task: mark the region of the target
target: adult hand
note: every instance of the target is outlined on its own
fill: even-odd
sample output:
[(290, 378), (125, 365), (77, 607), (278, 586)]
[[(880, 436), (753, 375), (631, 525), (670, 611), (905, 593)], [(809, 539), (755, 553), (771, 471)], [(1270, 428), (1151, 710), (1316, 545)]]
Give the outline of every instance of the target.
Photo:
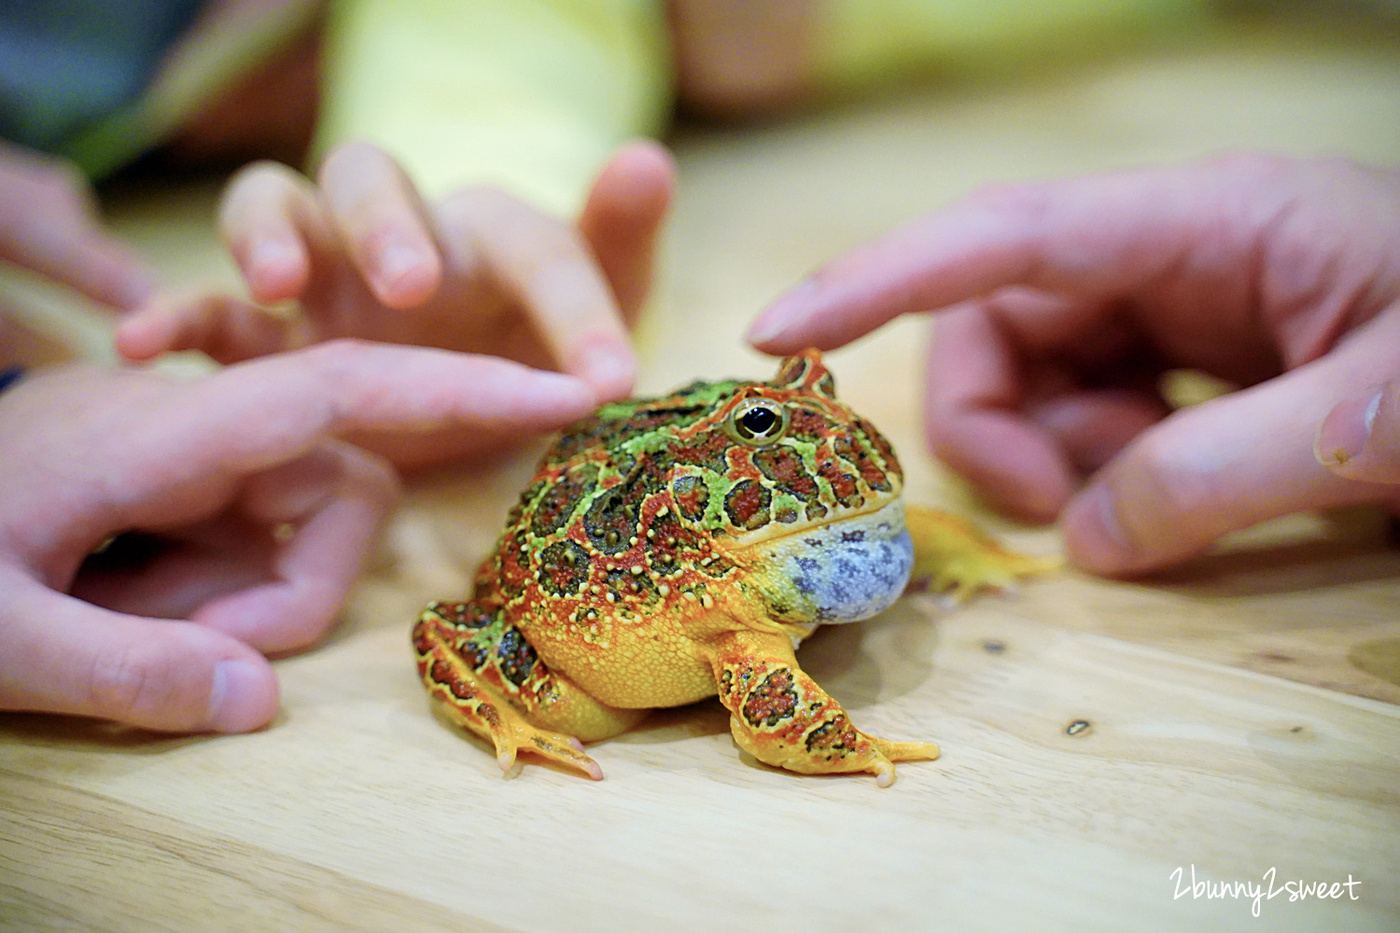
[(1318, 461), (1338, 475), (1355, 480), (1400, 485), (1400, 379), (1392, 379), (1386, 384), (1366, 391), (1336, 406), (1321, 424), (1315, 446)]
[[(488, 357), (340, 341), (227, 368), (211, 377), (181, 384), (146, 372), (69, 368), (33, 374), (0, 396), (0, 639), (0, 707), (95, 716), (159, 730), (238, 732), (265, 725), (278, 707), (275, 676), (262, 654), (302, 650), (330, 627), (396, 494), (396, 479), (385, 462), (337, 438), (353, 431), (438, 431), (453, 425), (520, 432), (554, 429), (592, 411), (595, 397), (579, 380)], [(134, 532), (159, 543), (135, 563), (88, 556), (114, 536)]]
[(490, 354), (579, 376), (605, 401), (630, 393), (636, 369), (626, 330), (650, 287), (654, 246), (671, 198), (675, 169), (666, 150), (653, 142), (637, 142), (622, 148), (599, 175), (576, 226), (565, 224), (494, 188), (467, 188), (427, 206), (390, 156), (368, 144), (347, 144), (326, 158), (316, 186), (286, 166), (259, 162), (236, 175), (222, 202), (221, 230), (256, 303), (298, 302), (300, 316), (274, 316), (248, 304), (216, 296), (169, 298), (128, 319), (118, 331), (118, 349), (130, 359), (146, 359), (168, 350), (199, 349), (227, 363), (341, 336)]
[(124, 310), (136, 307), (149, 297), (153, 278), (135, 251), (102, 228), (91, 188), (75, 168), (66, 162), (0, 142), (0, 260), (28, 269), (71, 288), (104, 305)]
[[(1046, 520), (1060, 515), (1070, 557), (1088, 570), (1129, 575), (1162, 567), (1201, 551), (1222, 534), (1281, 514), (1369, 501), (1400, 507), (1396, 478), (1396, 395), (1392, 385), (1378, 407), (1369, 446), (1327, 441), (1346, 419), (1361, 423), (1377, 388), (1400, 373), (1400, 175), (1341, 162), (1311, 163), (1241, 156), (1194, 166), (989, 190), (841, 257), (781, 298), (756, 321), (749, 338), (769, 353), (842, 345), (902, 313), (941, 309), (927, 367), (926, 427), (934, 452), (1002, 508), (1024, 518)], [(1171, 413), (1157, 390), (1162, 373), (1181, 366), (1207, 371), (1247, 388)]]

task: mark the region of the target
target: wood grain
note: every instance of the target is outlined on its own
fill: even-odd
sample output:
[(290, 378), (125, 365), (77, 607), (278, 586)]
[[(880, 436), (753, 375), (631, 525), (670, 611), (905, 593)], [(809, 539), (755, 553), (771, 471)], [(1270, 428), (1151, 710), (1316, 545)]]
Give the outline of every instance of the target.
[[(1247, 918), (1248, 903), (1173, 900), (1172, 870), (1192, 866), (1213, 880), (1255, 880), (1272, 867), (1285, 879), (1362, 881), (1358, 902), (1263, 905), (1271, 929), (1386, 929), (1400, 911), (1392, 880), (1400, 869), (1397, 785), (1400, 709), (1023, 619), (1039, 602), (1030, 590), (1015, 602), (989, 598), (948, 613), (926, 598), (910, 599), (873, 623), (823, 632), (800, 655), (804, 664), (866, 727), (890, 736), (937, 739), (946, 751), (940, 762), (903, 765), (893, 789), (859, 778), (802, 778), (760, 766), (735, 750), (717, 703), (659, 714), (638, 731), (595, 747), (608, 778), (599, 784), (533, 765), (503, 781), (485, 747), (433, 717), (409, 667), (402, 624), (394, 618), (367, 625), (320, 651), (278, 663), (287, 698), (279, 722), (262, 734), (222, 739), (157, 739), (74, 722), (56, 730), (40, 717), (0, 717), (5, 862), (30, 916), (73, 903), (93, 917), (115, 904), (140, 917), (143, 876), (185, 907), (228, 918), (253, 910), (314, 923), (348, 910), (366, 922), (401, 903), (389, 891), (436, 906), (447, 930), (482, 921), (513, 929), (702, 929), (739, 921), (779, 921), (810, 929), (864, 928), (872, 903), (896, 929), (944, 916), (957, 927), (991, 928), (1028, 909), (1092, 930), (1129, 910), (1166, 929), (1229, 928)], [(85, 865), (102, 876), (73, 881), (73, 866)], [(308, 890), (335, 892), (307, 907)]]
[[(0, 808), (0, 866), (0, 928), (20, 930), (113, 930), (186, 931), (213, 920), (216, 927), (274, 930), (367, 931), (389, 929), (416, 931), (460, 930), (486, 933), (502, 929), (431, 903), (371, 885), (228, 837), (196, 830), (189, 824), (96, 795), (8, 771), (0, 771), (5, 803)], [(152, 897), (151, 879), (159, 878), (160, 897)]]

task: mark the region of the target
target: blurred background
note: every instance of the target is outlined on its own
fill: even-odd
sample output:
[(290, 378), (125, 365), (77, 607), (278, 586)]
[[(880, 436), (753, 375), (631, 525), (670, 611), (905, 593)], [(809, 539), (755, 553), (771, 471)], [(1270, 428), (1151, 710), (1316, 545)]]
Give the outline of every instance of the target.
[[(1343, 156), (1385, 165), (1400, 160), (1400, 4), (1390, 0), (1311, 2), (1140, 0), (1069, 3), (885, 0), (869, 3), (780, 0), (769, 3), (676, 1), (663, 24), (672, 45), (652, 71), (669, 70), (670, 87), (632, 98), (632, 114), (603, 113), (596, 122), (618, 135), (640, 126), (658, 133), (678, 154), (681, 182), (658, 285), (642, 333), (645, 390), (661, 389), (695, 375), (760, 365), (740, 341), (744, 326), (765, 302), (831, 255), (984, 185), (1187, 160), (1246, 149), (1299, 156)], [(112, 229), (148, 259), (163, 283), (240, 290), (213, 230), (217, 197), (228, 169), (257, 154), (300, 160), (318, 128), (336, 118), (307, 95), (345, 67), (321, 51), (327, 13), (316, 3), (245, 0), (211, 30), (232, 52), (176, 45), (177, 75), (158, 70), (153, 87), (128, 91), (149, 100), (69, 142), (70, 154), (97, 176), (103, 214)], [(5, 341), (30, 362), (74, 356), (110, 360), (113, 313), (8, 265), (0, 268), (0, 306), (13, 323)], [(259, 45), (276, 50), (270, 76), (250, 84), (285, 110), (270, 132), (238, 134), (238, 109), (257, 99), (238, 76)], [(58, 63), (84, 77), (83, 59), (61, 61), (40, 47), (0, 68), (8, 100), (57, 83)], [(918, 352), (908, 321), (847, 352), (883, 366)], [(3, 3), (0, 21), (20, 19), (0, 40), (23, 51), (25, 4)], [(446, 151), (435, 156), (473, 179), (470, 156)], [(597, 158), (576, 145), (573, 172), (585, 179)], [(199, 3), (187, 3), (186, 17), (199, 24)], [(823, 7), (817, 27), (800, 17)], [(40, 5), (60, 18), (65, 3)], [(633, 11), (629, 22), (662, 22)], [(441, 183), (428, 164), (426, 188)], [(509, 124), (481, 131), (509, 135)]]

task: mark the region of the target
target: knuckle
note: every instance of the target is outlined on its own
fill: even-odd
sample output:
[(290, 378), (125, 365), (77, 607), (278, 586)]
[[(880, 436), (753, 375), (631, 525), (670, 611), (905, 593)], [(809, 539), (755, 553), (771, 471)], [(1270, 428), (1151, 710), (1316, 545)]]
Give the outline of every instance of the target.
[(173, 646), (162, 643), (125, 645), (115, 652), (95, 656), (90, 676), (92, 708), (100, 715), (117, 721), (168, 729), (188, 729), (197, 727), (205, 711), (202, 704), (207, 697), (198, 698), (193, 695), (195, 684), (190, 675), (190, 670), (175, 653)]
[(371, 351), (372, 345), (369, 341), (352, 337), (339, 337), (315, 345), (303, 351), (303, 361), (310, 366), (312, 370), (324, 376), (339, 377), (348, 371), (354, 369)]
[(1175, 431), (1150, 431), (1138, 442), (1127, 466), (1134, 475), (1133, 487), (1139, 508), (1132, 510), (1140, 516), (1138, 521), (1129, 523), (1144, 535), (1149, 533), (1141, 516), (1150, 515), (1153, 526), (1195, 523), (1220, 515), (1223, 507), (1227, 505), (1224, 489), (1222, 464), (1199, 445), (1184, 441)]
[(372, 403), (375, 396), (371, 383), (376, 382), (372, 374), (377, 370), (383, 370), (388, 360), (374, 358), (389, 349), (358, 338), (336, 338), (297, 352), (295, 364), (300, 376), (296, 379), (299, 395), (298, 403), (305, 412), (304, 430), (323, 436), (342, 429), (348, 414), (368, 400)]

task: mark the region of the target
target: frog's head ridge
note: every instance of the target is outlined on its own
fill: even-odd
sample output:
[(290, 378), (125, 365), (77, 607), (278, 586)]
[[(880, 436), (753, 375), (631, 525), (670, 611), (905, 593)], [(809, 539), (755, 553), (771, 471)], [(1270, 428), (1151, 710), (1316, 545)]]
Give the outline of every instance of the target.
[(890, 443), (869, 423), (836, 398), (835, 381), (815, 349), (783, 359), (776, 376), (768, 381), (697, 382), (636, 411), (669, 409), (677, 416), (663, 437), (655, 438), (653, 456), (665, 462), (667, 487), (680, 520), (730, 551), (879, 510), (899, 498), (902, 490), (902, 470)]

